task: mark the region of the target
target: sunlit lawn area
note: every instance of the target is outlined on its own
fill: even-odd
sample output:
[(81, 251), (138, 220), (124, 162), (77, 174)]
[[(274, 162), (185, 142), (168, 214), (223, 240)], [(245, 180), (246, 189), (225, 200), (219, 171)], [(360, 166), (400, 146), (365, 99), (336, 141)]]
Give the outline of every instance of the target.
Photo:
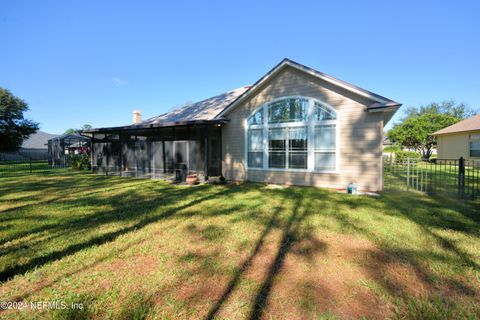
[(47, 160), (34, 160), (30, 161), (0, 161), (0, 177), (24, 175), (27, 175), (33, 173), (45, 172), (46, 173), (53, 170), (52, 169)]
[(447, 319), (480, 317), (480, 203), (462, 202), (455, 199), (429, 197), (416, 193), (384, 193), (379, 197), (351, 196), (323, 189), (294, 187), (282, 188), (260, 184), (177, 186), (154, 180), (142, 180), (59, 171), (57, 175), (36, 175), (0, 178), (0, 301), (32, 302), (57, 301), (83, 304), (83, 309), (65, 308), (34, 310), (30, 307), (21, 310), (0, 310), (0, 318), (15, 318), (140, 319), (301, 319), (370, 318)]

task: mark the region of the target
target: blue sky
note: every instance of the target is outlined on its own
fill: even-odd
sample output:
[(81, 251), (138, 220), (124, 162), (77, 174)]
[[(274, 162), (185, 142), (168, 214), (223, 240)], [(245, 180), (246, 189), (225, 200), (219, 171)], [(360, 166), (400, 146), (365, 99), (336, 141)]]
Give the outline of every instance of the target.
[(41, 130), (54, 133), (86, 123), (99, 127), (130, 124), (133, 109), (141, 109), (144, 118), (160, 114), (188, 101), (196, 101), (254, 82), (282, 59), (286, 57), (410, 106), (452, 98), (480, 109), (480, 1), (450, 1), (231, 1), (173, 1), (162, 3), (158, 1), (36, 1), (1, 0), (0, 5), (0, 84), (28, 102), (31, 109), (27, 116), (41, 123)]

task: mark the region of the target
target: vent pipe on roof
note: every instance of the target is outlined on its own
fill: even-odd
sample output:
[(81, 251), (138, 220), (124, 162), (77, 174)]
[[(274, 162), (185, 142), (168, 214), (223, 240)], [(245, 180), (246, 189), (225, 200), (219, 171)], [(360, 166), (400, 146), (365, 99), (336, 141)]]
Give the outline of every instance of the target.
[(134, 110), (133, 113), (133, 122), (134, 124), (138, 124), (142, 122), (141, 117), (141, 111), (139, 110)]

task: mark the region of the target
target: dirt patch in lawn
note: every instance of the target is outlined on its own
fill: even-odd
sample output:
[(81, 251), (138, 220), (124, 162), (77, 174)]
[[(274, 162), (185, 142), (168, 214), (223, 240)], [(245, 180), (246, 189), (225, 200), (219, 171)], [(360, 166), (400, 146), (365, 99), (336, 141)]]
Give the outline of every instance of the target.
[[(357, 318), (363, 316), (382, 319), (391, 314), (391, 306), (386, 301), (381, 301), (373, 291), (363, 284), (372, 279), (365, 270), (370, 267), (369, 252), (380, 252), (371, 242), (343, 235), (317, 235), (293, 243), (277, 270), (272, 265), (272, 261), (278, 261), (278, 255), (282, 254), (278, 247), (267, 248), (265, 255), (269, 257), (265, 259), (258, 259), (258, 265), (253, 267), (249, 275), (261, 283), (260, 289), (254, 298), (254, 305), (250, 314), (254, 317), (265, 315), (274, 318), (288, 318), (293, 319), (314, 318), (318, 315), (329, 312), (344, 318)], [(263, 296), (268, 293), (268, 297)]]
[[(381, 250), (369, 240), (348, 235), (319, 233), (288, 233), (278, 229), (262, 234), (260, 240), (227, 252), (225, 243), (212, 241), (212, 235), (219, 236), (221, 229), (216, 227), (197, 227), (189, 225), (184, 230), (190, 236), (179, 251), (158, 247), (159, 252), (168, 252), (169, 259), (159, 263), (155, 252), (135, 254), (126, 258), (119, 257), (99, 264), (86, 272), (100, 274), (106, 272), (113, 277), (98, 281), (94, 291), (99, 294), (105, 291), (119, 289), (118, 301), (131, 301), (135, 308), (150, 308), (163, 316), (171, 318), (206, 319), (222, 318), (235, 319), (312, 319), (328, 313), (346, 319), (365, 317), (372, 319), (382, 319), (392, 316), (395, 311), (390, 299), (411, 296), (422, 299), (441, 288), (435, 287), (425, 276), (425, 272), (417, 265)], [(453, 286), (446, 282), (444, 290)], [(115, 313), (123, 312), (123, 309), (115, 309)], [(155, 285), (143, 280), (150, 279)]]
[(115, 260), (108, 264), (108, 269), (112, 272), (121, 276), (125, 276), (127, 277), (133, 275), (139, 276), (143, 276), (151, 272), (155, 271), (158, 265), (157, 261), (155, 257), (151, 255), (142, 254), (133, 256), (123, 259), (120, 258)]
[(429, 288), (412, 265), (397, 262), (379, 249), (370, 241), (345, 235), (323, 235), (311, 236), (285, 243), (281, 233), (272, 233), (265, 238), (262, 244), (251, 252), (241, 252), (228, 258), (237, 261), (234, 273), (207, 272), (200, 266), (213, 256), (218, 257), (215, 247), (201, 248), (195, 253), (191, 252), (183, 257), (184, 261), (191, 259), (198, 262), (191, 265), (192, 281), (177, 283), (168, 289), (163, 287), (162, 296), (171, 295), (175, 301), (185, 301), (190, 311), (195, 310), (195, 317), (209, 319), (216, 317), (225, 318), (251, 318), (300, 319), (315, 318), (319, 315), (329, 312), (344, 318), (356, 318), (364, 316), (369, 318), (382, 319), (392, 315), (393, 308), (388, 299), (382, 299), (382, 289), (387, 295), (389, 291), (378, 284), (379, 279), (388, 279), (388, 285), (395, 286), (404, 292), (416, 296), (425, 295)]

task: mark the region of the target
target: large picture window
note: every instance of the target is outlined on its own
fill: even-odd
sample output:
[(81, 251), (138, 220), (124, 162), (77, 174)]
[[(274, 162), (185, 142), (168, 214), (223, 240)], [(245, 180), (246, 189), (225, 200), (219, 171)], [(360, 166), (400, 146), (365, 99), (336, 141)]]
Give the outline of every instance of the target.
[(337, 123), (337, 114), (334, 109), (326, 104), (313, 99), (301, 97), (287, 97), (266, 104), (257, 109), (247, 120), (247, 138), (246, 155), (248, 168), (270, 170), (312, 171), (321, 172), (332, 172), (337, 170), (338, 166)]

